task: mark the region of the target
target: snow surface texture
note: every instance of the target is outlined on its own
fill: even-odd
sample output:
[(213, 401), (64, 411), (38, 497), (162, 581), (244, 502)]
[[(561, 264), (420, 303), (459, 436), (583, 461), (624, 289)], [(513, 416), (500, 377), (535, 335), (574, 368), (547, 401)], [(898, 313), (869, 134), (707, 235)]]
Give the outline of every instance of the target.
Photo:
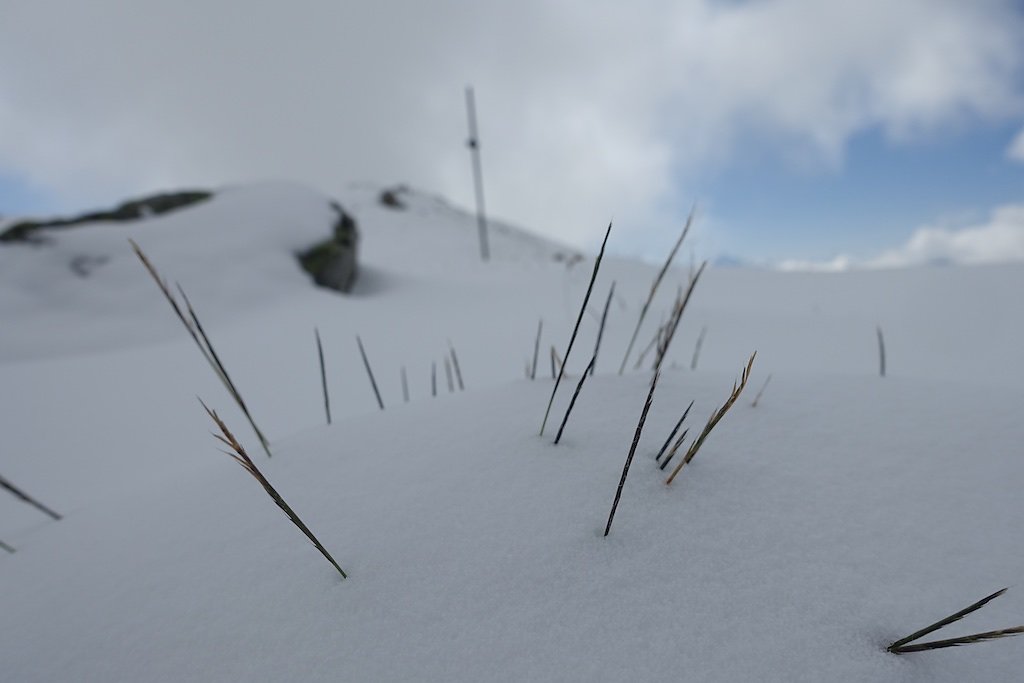
[[(1024, 576), (1021, 446), (1021, 267), (959, 268), (822, 275), (712, 269), (699, 284), (663, 374), (610, 537), (601, 534), (648, 386), (648, 372), (615, 374), (655, 267), (606, 258), (544, 438), (536, 435), (551, 386), (547, 348), (564, 350), (593, 262), (565, 263), (571, 251), (505, 226), (492, 235), (493, 263), (478, 264), (474, 221), (434, 199), (409, 194), (404, 213), (378, 206), (373, 188), (351, 188), (338, 198), (361, 227), (361, 281), (350, 297), (312, 288), (290, 254), (327, 233), (332, 217), (326, 198), (296, 187), (272, 185), (228, 191), (207, 204), (133, 225), (86, 228), (60, 236), (55, 251), (0, 251), (1, 473), (67, 516), (56, 523), (9, 496), (0, 496), (0, 538), (18, 549), (0, 557), (0, 662), (9, 681), (372, 680), (1017, 681), (1024, 666), (1024, 638), (899, 657), (883, 651), (888, 643)], [(274, 451), (270, 461), (128, 248), (131, 235), (168, 279), (181, 281)], [(670, 488), (652, 458), (691, 399), (691, 437), (725, 398), (747, 356), (758, 349), (751, 386)], [(245, 472), (216, 450), (196, 393), (218, 410), (265, 473), (352, 577), (343, 582)], [(585, 385), (559, 447), (550, 443), (592, 345), (611, 279), (618, 282), (595, 378)], [(939, 637), (1024, 624), (1024, 592), (1012, 590)], [(324, 339), (335, 424), (325, 427), (312, 326)], [(671, 271), (637, 343), (645, 346), (688, 268)], [(442, 362), (452, 339), (468, 391), (449, 396)], [(388, 409), (378, 411), (354, 343), (363, 337)], [(545, 329), (537, 382), (521, 379), (540, 315)], [(84, 252), (109, 258), (84, 281), (67, 270), (68, 257)], [(877, 377), (876, 323), (886, 333), (889, 377)], [(694, 341), (705, 324), (708, 330), (696, 373), (689, 370)], [(413, 401), (402, 403), (399, 366), (407, 367)], [(749, 403), (770, 371), (774, 377), (756, 409)], [(438, 399), (430, 399), (430, 362), (438, 363)]]

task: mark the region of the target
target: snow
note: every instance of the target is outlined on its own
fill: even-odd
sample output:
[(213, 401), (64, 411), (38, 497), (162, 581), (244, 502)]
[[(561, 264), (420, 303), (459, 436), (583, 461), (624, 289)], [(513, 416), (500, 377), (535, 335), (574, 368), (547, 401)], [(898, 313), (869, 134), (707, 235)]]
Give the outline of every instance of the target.
[[(22, 681), (389, 680), (1016, 681), (1024, 661), (1024, 641), (1012, 640), (903, 656), (885, 653), (886, 644), (1009, 584), (1022, 576), (1020, 422), (1021, 266), (830, 274), (710, 269), (699, 284), (662, 377), (610, 536), (601, 535), (647, 390), (649, 372), (615, 373), (656, 267), (607, 257), (544, 437), (536, 435), (552, 385), (543, 354), (538, 381), (521, 379), (539, 317), (544, 317), (544, 345), (564, 349), (592, 268), (592, 256), (570, 267), (553, 256), (572, 251), (507, 226), (492, 236), (493, 263), (477, 263), (474, 219), (432, 198), (411, 194), (405, 213), (378, 207), (374, 188), (347, 188), (338, 198), (360, 225), (363, 279), (351, 297), (314, 289), (290, 254), (327, 233), (332, 216), (326, 198), (300, 187), (267, 185), (232, 189), (209, 203), (132, 225), (83, 228), (57, 236), (53, 251), (0, 248), (1, 473), (67, 516), (55, 523), (9, 496), (0, 496), (0, 538), (18, 550), (0, 557), (0, 654), (6, 679)], [(128, 235), (137, 240), (168, 279), (181, 281), (273, 449), (269, 460), (127, 246)], [(691, 437), (722, 402), (752, 350), (759, 350), (748, 389), (671, 487), (652, 458), (691, 399)], [(243, 470), (218, 452), (196, 394), (218, 410), (260, 467), (347, 572), (342, 579)], [(610, 280), (618, 282), (596, 376), (585, 384), (560, 445), (550, 444), (581, 369), (588, 360)], [(1024, 624), (1024, 594), (1010, 592), (938, 636), (946, 637)], [(335, 423), (325, 427), (312, 326), (323, 335)], [(468, 391), (449, 395), (441, 363), (450, 338), (458, 352)], [(686, 269), (672, 270), (637, 343), (646, 343)], [(362, 335), (388, 409), (378, 411), (353, 340)], [(69, 255), (107, 255), (108, 261), (83, 281), (66, 269)], [(886, 333), (889, 377), (877, 377), (876, 323)], [(397, 368), (408, 368), (413, 401), (402, 403)], [(708, 326), (697, 372), (688, 369), (695, 339)], [(430, 362), (438, 362), (440, 396), (429, 398)], [(774, 376), (757, 408), (749, 404), (769, 372)]]

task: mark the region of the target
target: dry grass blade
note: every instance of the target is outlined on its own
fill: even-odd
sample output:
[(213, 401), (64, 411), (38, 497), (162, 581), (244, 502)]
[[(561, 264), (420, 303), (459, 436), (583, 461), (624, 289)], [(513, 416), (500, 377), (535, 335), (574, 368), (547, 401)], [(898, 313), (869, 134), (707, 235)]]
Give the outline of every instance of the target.
[(644, 360), (650, 351), (656, 347), (665, 333), (666, 323), (665, 325), (664, 314), (655, 334), (651, 340), (641, 353), (640, 353), (634, 366), (634, 370), (639, 370), (642, 365)]
[(0, 549), (2, 549), (8, 552), (8, 553), (12, 553), (16, 552), (15, 548), (2, 541), (0, 541)]
[(550, 351), (550, 356), (551, 378), (554, 380), (558, 376), (559, 370), (561, 364), (556, 350), (552, 344)]
[(688, 415), (694, 403), (692, 400), (685, 410), (656, 456), (656, 462), (660, 461), (662, 456), (665, 452)]
[(683, 230), (669, 254), (664, 264), (653, 282), (648, 297), (643, 306), (620, 367), (619, 374), (623, 372), (641, 327), (658, 288), (661, 282), (675, 257), (677, 252), (691, 228), (696, 209), (695, 204), (687, 218)]
[(455, 349), (450, 339), (448, 342), (452, 365), (460, 392), (465, 390), (461, 370)]
[(592, 357), (587, 367), (582, 374), (563, 418), (553, 443), (557, 445), (559, 442), (570, 415), (587, 376), (592, 373), (593, 367), (596, 361), (596, 355)]
[(681, 446), (684, 442), (689, 430), (687, 427), (680, 435), (668, 452), (665, 458), (661, 463), (658, 470), (665, 470), (676, 454)]
[(630, 450), (624, 465), (604, 532), (604, 537), (608, 536), (621, 496), (623, 488), (627, 478), (629, 469), (637, 448), (647, 416), (653, 400), (654, 393), (660, 374), (656, 372), (653, 376), (648, 394), (637, 426)]
[(886, 371), (886, 360), (884, 340), (882, 330), (880, 326), (876, 326), (879, 354), (879, 364), (880, 362), (879, 371), (881, 377), (885, 377)]
[(200, 403), (220, 430), (222, 435), (213, 434), (217, 439), (230, 447), (233, 452), (223, 451), (237, 462), (258, 481), (267, 493), (293, 524), (298, 527), (326, 559), (330, 562), (344, 579), (347, 575), (315, 536), (264, 476), (216, 412), (212, 410), (200, 399)]
[(432, 397), (437, 397), (437, 382), (436, 361), (432, 361), (431, 370), (431, 391)]
[(669, 348), (678, 328), (679, 324), (694, 290), (708, 262), (705, 260), (701, 265), (694, 276), (689, 282), (685, 295), (677, 301), (657, 348), (657, 354), (654, 369), (658, 371), (667, 355)]
[(37, 500), (16, 486), (4, 477), (0, 476), (0, 487), (6, 490), (20, 500), (34, 507), (55, 520), (61, 520), (62, 516)]
[(444, 364), (447, 383), (449, 393), (454, 393), (454, 385), (452, 368), (449, 356), (444, 356)]
[(543, 321), (541, 318), (538, 325), (536, 337), (532, 364), (529, 368), (528, 376), (531, 380), (535, 380), (538, 361), (540, 343), (543, 325)]
[(232, 381), (208, 337), (190, 301), (179, 284), (177, 288), (183, 299), (188, 312), (187, 317), (168, 286), (154, 266), (135, 241), (129, 239), (132, 248), (162, 293), (208, 363), (241, 410), (258, 438), (265, 453), (270, 457), (269, 443), (257, 426), (238, 390)]
[(612, 225), (609, 223), (598, 255), (596, 259), (590, 281), (584, 298), (582, 302), (576, 323), (571, 337), (548, 403), (539, 433), (542, 437), (549, 414), (567, 363), (591, 294), (598, 273)]
[(758, 404), (761, 397), (769, 383), (772, 377), (772, 374), (769, 374), (761, 388), (758, 392), (750, 406), (756, 408)]
[(696, 342), (691, 362), (691, 371), (696, 369), (702, 345), (707, 332), (707, 327), (703, 326)]
[(927, 635), (961, 619), (970, 614), (982, 608), (989, 602), (1005, 593), (1009, 588), (1003, 588), (961, 610), (915, 632), (906, 637), (893, 642), (886, 650), (896, 653), (901, 650), (904, 651), (904, 646)]
[(410, 399), (409, 394), (407, 375), (405, 366), (404, 365), (400, 367), (401, 385), (402, 383), (403, 398), (405, 403), (408, 403)]
[(596, 358), (598, 354), (601, 343), (609, 309), (615, 290), (616, 283), (614, 280), (611, 285), (601, 318), (593, 355), (594, 360), (590, 366), (590, 373), (592, 376), (596, 368)]
[(330, 425), (332, 421), (331, 416), (329, 397), (326, 376), (324, 356), (321, 340), (318, 329), (315, 327), (315, 335), (319, 361), (319, 365), (322, 383), (322, 388), (327, 424)]
[(1010, 628), (974, 634), (950, 639), (907, 645), (894, 649), (890, 646), (889, 651), (895, 654), (900, 654), (946, 648), (976, 643), (1018, 635), (1024, 633), (1024, 625)]
[(362, 343), (361, 339), (358, 334), (356, 337), (359, 350), (366, 370), (368, 374), (373, 391), (380, 410), (384, 410), (384, 407), (376, 381)]
[(741, 374), (741, 380), (739, 385), (734, 385), (729, 397), (726, 401), (710, 418), (699, 436), (690, 446), (686, 454), (667, 479), (665, 484), (671, 484), (681, 469), (693, 459), (709, 434), (737, 400), (745, 387), (749, 378), (753, 362), (756, 356), (756, 350), (751, 356)]

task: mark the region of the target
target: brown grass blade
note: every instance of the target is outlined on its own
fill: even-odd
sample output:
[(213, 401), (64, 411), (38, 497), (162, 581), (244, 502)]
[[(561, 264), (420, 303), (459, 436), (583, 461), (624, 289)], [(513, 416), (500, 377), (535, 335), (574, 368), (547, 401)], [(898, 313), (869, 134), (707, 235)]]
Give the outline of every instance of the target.
[(587, 291), (581, 305), (577, 320), (571, 337), (548, 403), (539, 433), (542, 437), (550, 411), (567, 363), (589, 300), (598, 273), (612, 225), (609, 223), (598, 255), (596, 259)]
[(635, 433), (634, 438), (623, 469), (606, 525), (604, 532), (604, 537), (608, 536), (621, 496), (623, 488), (627, 478), (629, 469), (637, 448), (647, 416), (653, 400), (654, 393), (660, 374), (656, 372), (653, 376), (650, 387)]
[(748, 381), (753, 362), (756, 356), (756, 350), (751, 356), (741, 374), (741, 380), (738, 387), (735, 383), (728, 399), (710, 418), (699, 436), (691, 445), (686, 454), (665, 482), (667, 485), (671, 484), (682, 468), (692, 460), (712, 430), (724, 416), (736, 401), (742, 392)]
[(340, 574), (343, 579), (348, 576), (315, 536), (265, 477), (216, 412), (212, 410), (200, 399), (200, 403), (221, 431), (220, 441), (229, 444), (234, 453), (234, 459), (259, 482), (266, 492), (294, 525), (300, 529), (303, 533)]
[(654, 280), (647, 299), (642, 308), (636, 325), (627, 348), (618, 373), (622, 375), (638, 334), (659, 286), (669, 268), (692, 225), (696, 210), (695, 204), (689, 214), (682, 232), (670, 252), (664, 264)]

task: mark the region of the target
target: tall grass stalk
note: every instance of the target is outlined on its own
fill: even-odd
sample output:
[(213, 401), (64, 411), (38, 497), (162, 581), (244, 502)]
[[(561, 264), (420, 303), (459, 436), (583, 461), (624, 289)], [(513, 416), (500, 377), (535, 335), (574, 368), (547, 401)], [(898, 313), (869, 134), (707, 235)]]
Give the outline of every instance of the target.
[(762, 396), (772, 377), (772, 374), (769, 374), (751, 404), (751, 408), (752, 407), (756, 408)]
[(1024, 633), (1024, 626), (1018, 626), (1006, 629), (973, 634), (965, 636), (943, 640), (913, 644), (909, 644), (950, 624), (983, 607), (989, 602), (1005, 593), (1009, 589), (1005, 588), (990, 595), (967, 607), (905, 637), (894, 642), (887, 647), (887, 651), (896, 654), (900, 654), (938, 649), (969, 644), (1016, 635)]
[(753, 362), (756, 356), (756, 350), (751, 356), (741, 373), (741, 379), (739, 384), (734, 383), (731, 393), (727, 400), (716, 412), (712, 414), (700, 435), (691, 444), (686, 454), (673, 471), (666, 481), (667, 485), (671, 484), (682, 468), (692, 460), (712, 430), (724, 416), (740, 396), (749, 378)]
[(655, 371), (660, 370), (662, 364), (667, 355), (669, 348), (678, 328), (679, 324), (694, 290), (708, 262), (705, 260), (701, 265), (694, 276), (689, 282), (685, 295), (677, 300), (657, 348), (657, 353), (654, 367)]
[(879, 372), (881, 377), (885, 377), (886, 373), (886, 359), (884, 339), (882, 330), (880, 326), (876, 326), (879, 356)]
[(637, 448), (647, 416), (653, 400), (654, 393), (660, 373), (655, 372), (652, 378), (649, 391), (640, 417), (637, 426), (630, 450), (625, 463), (616, 491), (604, 532), (604, 537), (608, 536), (621, 496), (623, 488), (627, 478), (629, 469)]
[(598, 273), (612, 225), (609, 223), (598, 255), (596, 259), (590, 281), (584, 298), (579, 311), (578, 317), (569, 342), (561, 367), (546, 408), (539, 434), (543, 436), (550, 411), (567, 363), (591, 294)]
[(55, 520), (63, 519), (61, 515), (31, 496), (8, 480), (0, 475), (0, 487), (6, 490), (18, 499), (42, 512)]
[(565, 427), (587, 376), (592, 374), (592, 370), (596, 360), (596, 355), (591, 358), (587, 367), (582, 374), (572, 397), (554, 440), (555, 446), (559, 443)]
[(330, 425), (332, 421), (330, 407), (328, 388), (326, 377), (325, 364), (322, 344), (318, 329), (314, 328), (318, 354), (324, 404), (326, 416), (327, 424)]
[(593, 375), (596, 369), (596, 360), (600, 347), (610, 305), (614, 295), (616, 283), (617, 282), (613, 281), (610, 288), (603, 311), (595, 344), (594, 355), (593, 353), (594, 360), (590, 365), (590, 374)]
[(691, 371), (696, 369), (702, 345), (707, 332), (707, 326), (703, 326), (695, 344), (694, 351), (691, 362)]
[(343, 579), (347, 578), (347, 574), (338, 564), (320, 542), (266, 478), (245, 451), (244, 447), (240, 444), (217, 414), (199, 399), (202, 406), (221, 431), (220, 435), (214, 433), (214, 437), (227, 446), (232, 451), (221, 451), (233, 459), (258, 481), (275, 503), (302, 532), (339, 573)]
[(663, 266), (654, 279), (647, 299), (642, 308), (636, 325), (628, 345), (619, 370), (619, 375), (623, 374), (625, 367), (634, 345), (638, 334), (659, 286), (669, 268), (692, 225), (696, 209), (696, 204), (691, 209), (682, 232), (670, 252)]
[(377, 402), (379, 407), (382, 411), (385, 409), (374, 375), (365, 351), (361, 338), (357, 334), (356, 338), (358, 347), (374, 393)]
[(271, 457), (269, 443), (255, 422), (246, 404), (216, 352), (180, 283), (177, 288), (188, 311), (188, 318), (167, 284), (136, 242), (129, 240), (133, 250), (154, 281), (208, 363), (245, 416), (267, 456)]
[(450, 358), (446, 355), (444, 358), (444, 364), (447, 383), (449, 393), (454, 393), (454, 385), (452, 368)]

